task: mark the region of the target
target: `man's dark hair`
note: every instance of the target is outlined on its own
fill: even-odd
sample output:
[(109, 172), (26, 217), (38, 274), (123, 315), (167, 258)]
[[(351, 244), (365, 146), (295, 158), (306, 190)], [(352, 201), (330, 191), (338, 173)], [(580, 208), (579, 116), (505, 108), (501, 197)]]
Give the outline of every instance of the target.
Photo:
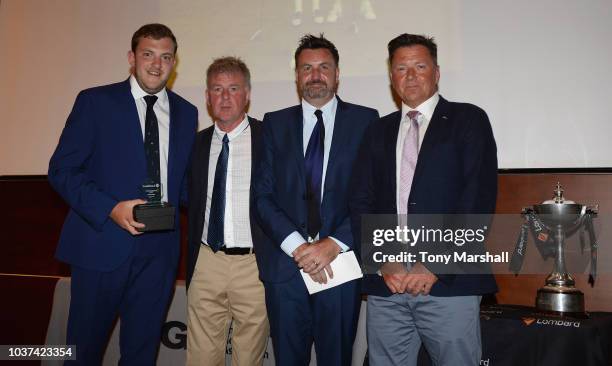
[(389, 64), (392, 60), (396, 50), (402, 47), (409, 47), (419, 45), (426, 47), (428, 49), (429, 53), (432, 58), (435, 65), (438, 65), (437, 60), (437, 46), (435, 42), (433, 37), (427, 37), (423, 35), (408, 34), (404, 33), (391, 40), (388, 44)]
[(295, 64), (297, 68), (298, 62), (298, 58), (301, 52), (306, 49), (325, 49), (329, 50), (333, 57), (337, 67), (339, 64), (339, 54), (337, 49), (333, 43), (324, 37), (322, 32), (318, 37), (311, 34), (306, 34), (300, 39), (298, 47), (295, 52)]
[(240, 58), (236, 57), (228, 56), (214, 59), (212, 64), (208, 67), (206, 76), (207, 80), (206, 82), (208, 87), (210, 81), (212, 77), (218, 74), (225, 73), (237, 73), (242, 74), (249, 89), (251, 88), (251, 81), (250, 72), (248, 68), (244, 62)]
[(139, 42), (141, 38), (150, 38), (155, 40), (159, 40), (165, 38), (169, 38), (173, 41), (174, 45), (174, 53), (175, 55), (178, 47), (176, 39), (174, 35), (170, 29), (166, 26), (162, 24), (157, 23), (153, 23), (144, 25), (137, 30), (133, 35), (131, 42), (131, 46), (132, 52), (135, 52)]

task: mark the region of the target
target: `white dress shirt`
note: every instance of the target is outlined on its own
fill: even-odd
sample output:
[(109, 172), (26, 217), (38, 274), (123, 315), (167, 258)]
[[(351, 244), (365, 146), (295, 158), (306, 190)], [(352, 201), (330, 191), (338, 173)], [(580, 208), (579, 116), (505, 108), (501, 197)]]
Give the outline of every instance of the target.
[[(317, 122), (317, 119), (314, 113), (318, 109), (322, 111), (323, 124), (325, 128), (324, 151), (324, 156), (321, 189), (321, 199), (323, 201), (326, 173), (333, 136), (337, 106), (338, 103), (335, 95), (330, 101), (320, 108), (315, 107), (308, 103), (306, 100), (302, 99), (303, 125), (303, 152), (305, 156), (311, 135)], [(292, 256), (293, 251), (302, 244), (309, 241), (298, 232), (294, 231), (285, 238), (281, 244), (281, 248), (287, 255)], [(341, 248), (343, 252), (349, 249), (346, 245), (339, 240), (330, 236)], [(312, 240), (319, 240), (318, 236)]]
[(418, 149), (420, 151), (425, 134), (436, 107), (439, 100), (439, 94), (436, 92), (435, 94), (414, 109), (403, 103), (401, 111), (402, 118), (400, 124), (397, 141), (396, 148), (396, 199), (397, 213), (400, 214), (399, 209), (401, 205), (400, 200), (400, 176), (403, 145), (404, 141), (411, 126), (410, 120), (407, 115), (408, 111), (416, 110), (420, 112), (420, 114), (417, 119), (417, 122), (419, 126)]
[[(243, 121), (229, 133), (227, 133), (229, 150), (226, 184), (226, 203), (224, 217), (224, 243), (227, 248), (238, 247), (249, 248), (253, 247), (249, 211), (250, 188), (252, 160), (251, 143), (251, 131), (248, 118), (245, 114)], [(214, 131), (211, 141), (208, 172), (208, 181), (204, 228), (202, 236), (202, 242), (208, 245), (207, 240), (209, 219), (217, 161), (222, 148), (222, 141), (226, 133), (215, 124)]]
[[(161, 91), (155, 94), (158, 98), (153, 107), (158, 122), (159, 138), (160, 168), (160, 179), (162, 194), (162, 201), (167, 203), (168, 199), (167, 182), (168, 168), (169, 137), (170, 121), (170, 110), (168, 97), (166, 89), (164, 87)], [(142, 132), (143, 142), (145, 134), (145, 124), (147, 105), (144, 97), (148, 95), (140, 86), (132, 74), (129, 79), (132, 96), (134, 97)]]

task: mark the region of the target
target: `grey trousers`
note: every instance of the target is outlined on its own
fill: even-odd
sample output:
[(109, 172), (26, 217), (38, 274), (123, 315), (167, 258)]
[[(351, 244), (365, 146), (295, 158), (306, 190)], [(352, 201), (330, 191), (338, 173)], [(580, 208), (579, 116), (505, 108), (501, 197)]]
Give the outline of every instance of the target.
[(425, 346), (435, 366), (479, 366), (482, 350), (479, 311), (481, 296), (440, 297), (404, 294), (395, 294), (389, 297), (368, 296), (367, 305), (367, 331), (369, 362), (370, 366), (415, 366), (421, 343)]

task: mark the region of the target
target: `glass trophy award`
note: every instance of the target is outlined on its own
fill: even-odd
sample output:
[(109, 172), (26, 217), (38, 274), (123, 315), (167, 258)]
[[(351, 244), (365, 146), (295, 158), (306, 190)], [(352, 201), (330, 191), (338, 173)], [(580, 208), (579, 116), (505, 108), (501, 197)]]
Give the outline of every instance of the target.
[(133, 210), (133, 214), (135, 221), (145, 224), (145, 228), (137, 228), (138, 231), (143, 232), (165, 231), (174, 230), (175, 212), (175, 207), (167, 202), (162, 202), (162, 188), (161, 184), (148, 179), (140, 187), (148, 202), (147, 203), (134, 206)]

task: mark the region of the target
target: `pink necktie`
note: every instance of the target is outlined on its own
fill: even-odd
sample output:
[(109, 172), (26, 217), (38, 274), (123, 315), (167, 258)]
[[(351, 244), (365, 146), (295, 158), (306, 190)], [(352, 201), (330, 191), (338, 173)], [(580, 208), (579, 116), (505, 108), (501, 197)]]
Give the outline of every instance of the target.
[(411, 124), (406, 134), (403, 145), (400, 169), (400, 201), (399, 214), (408, 214), (408, 201), (418, 156), (419, 130), (419, 126), (417, 120), (420, 113), (416, 110), (411, 110), (407, 114)]

